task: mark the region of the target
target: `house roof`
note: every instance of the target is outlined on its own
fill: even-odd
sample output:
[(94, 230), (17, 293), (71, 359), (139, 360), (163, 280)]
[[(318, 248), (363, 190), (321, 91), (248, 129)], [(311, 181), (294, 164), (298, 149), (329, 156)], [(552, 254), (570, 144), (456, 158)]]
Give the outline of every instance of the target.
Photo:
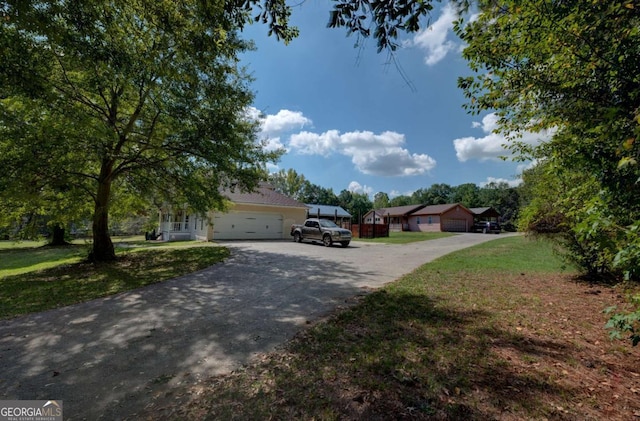
[(336, 217), (334, 216), (345, 218), (351, 218), (350, 214), (340, 206), (336, 206), (313, 204), (305, 204), (309, 208), (308, 212), (310, 216), (318, 216), (318, 212), (320, 216), (325, 216)]
[(386, 216), (384, 215), (397, 216), (404, 216), (412, 213), (423, 208), (426, 205), (409, 205), (396, 207), (382, 208), (372, 211), (379, 215)]
[(234, 203), (253, 204), (276, 206), (300, 208), (307, 208), (306, 205), (274, 190), (273, 186), (267, 183), (261, 183), (254, 192), (249, 192), (225, 191), (221, 193)]
[(497, 217), (501, 216), (500, 215), (500, 214), (495, 208), (491, 207), (478, 207), (476, 208), (470, 208), (471, 212), (476, 216)]
[(440, 215), (447, 212), (455, 207), (459, 207), (467, 212), (472, 213), (469, 209), (462, 205), (458, 203), (452, 204), (443, 204), (426, 206), (421, 209), (417, 211), (412, 213), (411, 215)]

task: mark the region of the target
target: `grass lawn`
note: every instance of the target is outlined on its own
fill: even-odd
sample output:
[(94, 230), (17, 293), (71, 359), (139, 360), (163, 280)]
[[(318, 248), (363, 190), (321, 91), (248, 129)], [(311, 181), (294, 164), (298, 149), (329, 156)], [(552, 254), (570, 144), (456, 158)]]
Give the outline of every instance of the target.
[(192, 242), (153, 243), (138, 239), (122, 239), (114, 238), (118, 260), (112, 264), (100, 264), (96, 265), (84, 262), (90, 247), (86, 244), (74, 244), (62, 247), (49, 247), (36, 243), (29, 247), (10, 248), (0, 247), (0, 320), (23, 314), (46, 310), (118, 293), (169, 279), (203, 269), (225, 259), (229, 254), (228, 249), (210, 243)]
[(352, 306), (304, 330), (280, 351), (257, 358), (254, 364), (229, 375), (211, 378), (190, 389), (172, 390), (169, 399), (158, 399), (159, 406), (150, 406), (149, 416), (170, 419), (255, 419), (376, 420), (399, 419), (452, 420), (628, 420), (640, 418), (640, 349), (621, 342), (611, 342), (603, 327), (607, 317), (601, 310), (612, 304), (622, 304), (623, 298), (620, 289), (582, 283), (575, 272), (564, 268), (547, 243), (532, 241), (520, 236), (500, 239), (449, 255), (423, 267), (380, 290), (363, 297)]
[(431, 240), (451, 236), (456, 234), (445, 232), (408, 232), (390, 232), (389, 237), (382, 237), (371, 239), (366, 239), (354, 238), (353, 241), (358, 241), (379, 243), (398, 244), (404, 244), (421, 241)]

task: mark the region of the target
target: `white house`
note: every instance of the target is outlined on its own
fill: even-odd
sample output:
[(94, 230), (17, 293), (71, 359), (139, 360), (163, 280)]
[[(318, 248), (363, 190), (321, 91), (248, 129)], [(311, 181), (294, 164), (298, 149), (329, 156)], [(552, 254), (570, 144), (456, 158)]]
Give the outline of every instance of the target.
[(206, 216), (189, 213), (187, 207), (176, 207), (163, 209), (160, 216), (160, 229), (163, 241), (190, 240), (200, 240), (204, 241), (217, 240), (283, 239), (288, 239), (290, 235), (290, 225), (303, 223), (306, 217), (308, 207), (304, 204), (275, 191), (272, 186), (262, 182), (255, 192), (245, 193), (227, 191), (223, 193), (233, 204), (229, 211), (223, 212), (216, 210), (209, 211)]

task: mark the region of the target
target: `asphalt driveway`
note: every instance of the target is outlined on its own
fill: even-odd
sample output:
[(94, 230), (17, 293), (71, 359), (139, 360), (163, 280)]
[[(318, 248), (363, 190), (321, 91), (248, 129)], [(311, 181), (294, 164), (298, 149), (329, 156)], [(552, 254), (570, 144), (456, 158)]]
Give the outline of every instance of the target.
[(54, 399), (63, 401), (65, 420), (134, 418), (150, 402), (163, 396), (167, 388), (231, 371), (250, 361), (257, 354), (272, 351), (291, 337), (307, 323), (330, 313), (353, 297), (388, 283), (424, 264), (447, 253), (504, 236), (475, 234), (462, 234), (447, 238), (404, 245), (390, 245), (355, 242), (347, 249), (286, 241), (226, 243), (233, 255), (225, 262), (196, 273), (144, 288), (89, 302), (0, 322), (0, 400), (17, 399)]

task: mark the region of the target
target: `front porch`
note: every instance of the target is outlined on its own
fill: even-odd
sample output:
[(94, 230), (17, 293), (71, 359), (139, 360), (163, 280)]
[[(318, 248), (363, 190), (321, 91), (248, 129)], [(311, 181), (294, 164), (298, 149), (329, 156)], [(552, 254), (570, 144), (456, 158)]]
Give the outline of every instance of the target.
[(211, 239), (210, 228), (211, 224), (209, 223), (208, 218), (188, 213), (186, 209), (171, 209), (161, 211), (159, 226), (163, 241), (178, 241), (193, 240), (208, 241)]

